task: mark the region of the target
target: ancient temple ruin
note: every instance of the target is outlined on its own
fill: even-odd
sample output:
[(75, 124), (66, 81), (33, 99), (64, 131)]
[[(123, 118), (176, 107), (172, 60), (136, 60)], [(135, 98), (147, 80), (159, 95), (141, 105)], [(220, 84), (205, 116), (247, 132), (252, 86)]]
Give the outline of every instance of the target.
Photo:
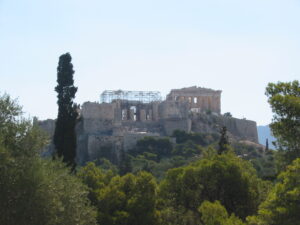
[[(229, 117), (221, 115), (221, 91), (193, 86), (188, 88), (176, 89), (171, 90), (163, 101), (159, 92), (140, 92), (116, 90), (117, 91), (103, 91), (100, 97), (101, 102), (87, 102), (83, 103), (80, 113), (81, 119), (77, 126), (77, 152), (79, 164), (89, 160), (95, 159), (103, 147), (109, 147), (118, 153), (121, 150), (127, 150), (133, 147), (138, 140), (146, 136), (154, 136), (156, 137), (169, 136), (176, 130), (182, 130), (188, 132), (218, 133), (222, 126), (226, 126), (228, 131), (231, 136), (237, 139), (258, 142), (256, 123), (248, 120)], [(50, 123), (49, 120), (45, 122), (40, 122), (40, 126), (53, 135), (54, 130), (52, 125), (51, 130), (47, 129)]]
[[(184, 119), (188, 117), (189, 112), (197, 113), (206, 112), (210, 112), (216, 114), (221, 114), (221, 91), (217, 91), (209, 89), (193, 86), (193, 87), (178, 89), (173, 89), (167, 96), (165, 101), (163, 101), (159, 92), (131, 91), (124, 91), (120, 90), (112, 91), (105, 90), (100, 96), (100, 100), (101, 104), (96, 104), (93, 109), (87, 109), (87, 104), (83, 105), (82, 111), (83, 117), (86, 117), (87, 112), (99, 115), (110, 115), (110, 118), (116, 122), (121, 121), (139, 121), (143, 122), (148, 121), (157, 121), (161, 119), (175, 118), (180, 119)], [(110, 104), (108, 106), (104, 103)], [(104, 113), (100, 111), (106, 111)]]
[(215, 90), (193, 86), (193, 87), (178, 89), (172, 89), (170, 93), (168, 94), (166, 99), (170, 101), (185, 101), (189, 103), (189, 107), (192, 112), (202, 112), (209, 111), (214, 112), (220, 114), (221, 112), (221, 91), (219, 90)]

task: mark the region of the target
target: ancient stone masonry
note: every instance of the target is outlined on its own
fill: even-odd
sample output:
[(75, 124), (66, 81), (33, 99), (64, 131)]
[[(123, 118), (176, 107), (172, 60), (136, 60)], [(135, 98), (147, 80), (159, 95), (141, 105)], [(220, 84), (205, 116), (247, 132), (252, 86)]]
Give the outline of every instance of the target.
[[(77, 126), (77, 149), (78, 163), (82, 164), (87, 161), (96, 159), (104, 149), (111, 148), (118, 156), (121, 150), (127, 150), (135, 146), (136, 141), (146, 136), (162, 137), (172, 135), (173, 131), (177, 129), (189, 132), (206, 132), (210, 133), (219, 132), (220, 126), (226, 126), (231, 135), (236, 138), (258, 142), (256, 123), (252, 121), (225, 117), (221, 115), (221, 91), (217, 91), (210, 89), (202, 88), (194, 86), (189, 88), (173, 89), (167, 96), (165, 101), (158, 100), (160, 95), (155, 92), (141, 92), (144, 96), (138, 96), (138, 92), (131, 92), (136, 94), (129, 99), (125, 99), (125, 93), (120, 100), (116, 97), (123, 91), (119, 91), (102, 92), (106, 96), (101, 95), (102, 103), (85, 102), (80, 111), (80, 121)], [(49, 134), (52, 136), (53, 126), (48, 122), (40, 122), (42, 128), (49, 128)]]
[(220, 90), (214, 91), (216, 90), (209, 89), (193, 86), (193, 87), (178, 89), (172, 89), (170, 93), (167, 96), (167, 100), (172, 101), (187, 101), (189, 104), (190, 109), (194, 112), (204, 112), (209, 111), (214, 112), (220, 114), (221, 110), (221, 92)]

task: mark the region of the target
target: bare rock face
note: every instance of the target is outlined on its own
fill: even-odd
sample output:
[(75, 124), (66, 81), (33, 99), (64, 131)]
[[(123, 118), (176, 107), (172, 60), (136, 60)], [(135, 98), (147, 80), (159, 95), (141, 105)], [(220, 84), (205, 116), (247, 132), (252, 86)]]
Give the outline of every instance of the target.
[[(80, 119), (76, 127), (77, 135), (77, 160), (78, 164), (83, 164), (87, 161), (94, 160), (106, 154), (114, 153), (119, 161), (120, 151), (126, 151), (134, 146), (138, 140), (146, 136), (152, 136), (157, 137), (166, 136), (170, 136), (174, 130), (182, 130), (186, 132), (219, 133), (222, 126), (226, 126), (228, 131), (232, 137), (238, 140), (247, 140), (258, 144), (256, 123), (252, 121), (227, 117), (220, 115), (221, 105), (221, 92), (194, 86), (189, 88), (177, 89), (171, 90), (165, 101), (159, 101), (147, 102), (123, 100), (114, 100), (109, 103), (97, 103), (87, 102), (83, 104), (80, 113)], [(54, 134), (55, 120), (38, 121), (40, 127), (48, 133), (51, 138)]]
[(256, 122), (244, 119), (239, 119), (231, 117), (221, 116), (223, 115), (203, 114), (192, 114), (192, 131), (194, 132), (217, 133), (219, 133), (220, 129), (224, 126), (226, 126), (227, 130), (234, 139), (239, 140), (248, 140), (253, 142), (258, 143), (258, 138)]

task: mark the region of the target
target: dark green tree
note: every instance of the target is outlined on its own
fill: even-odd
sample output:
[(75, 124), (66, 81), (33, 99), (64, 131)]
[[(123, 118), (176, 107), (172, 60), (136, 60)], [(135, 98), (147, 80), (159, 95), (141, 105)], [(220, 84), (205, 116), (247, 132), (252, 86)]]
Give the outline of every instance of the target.
[(103, 172), (92, 163), (88, 163), (87, 166), (80, 168), (78, 175), (89, 188), (91, 200), (94, 203), (98, 210), (98, 224), (109, 225), (158, 225), (158, 213), (156, 208), (157, 202), (157, 184), (154, 177), (150, 174), (146, 172), (140, 172), (135, 175), (128, 173), (122, 177), (113, 175), (111, 171)]
[(233, 214), (229, 215), (227, 211), (224, 206), (221, 205), (219, 201), (212, 202), (206, 201), (204, 201), (198, 209), (198, 210), (201, 214), (201, 219), (204, 225), (246, 225), (240, 219)]
[(218, 154), (220, 154), (228, 150), (229, 148), (229, 143), (230, 145), (227, 133), (227, 128), (224, 126), (223, 126), (220, 132), (221, 136), (219, 141), (219, 145)]
[(265, 198), (269, 183), (263, 181), (257, 177), (256, 172), (250, 162), (241, 159), (230, 151), (220, 155), (216, 154), (192, 163), (187, 166), (172, 169), (167, 171), (165, 178), (161, 181), (159, 191), (164, 205), (172, 207), (175, 211), (182, 207), (186, 210), (197, 212), (197, 208), (206, 200), (212, 202), (218, 200), (225, 207), (229, 214), (233, 213), (239, 217), (244, 219), (247, 215), (253, 215), (257, 210), (259, 205)]
[(268, 100), (274, 113), (272, 122), (270, 125), (273, 134), (277, 139), (275, 143), (278, 150), (281, 151), (282, 157), (283, 155), (284, 166), (291, 163), (295, 159), (300, 157), (300, 94), (300, 82), (296, 80), (292, 82), (287, 82), (269, 83), (266, 89), (266, 95), (268, 96)]
[(266, 145), (265, 150), (268, 151), (269, 150), (269, 146), (268, 137), (266, 140)]
[(231, 119), (232, 115), (230, 112), (227, 112), (223, 114), (223, 116), (228, 117), (230, 117)]
[(40, 157), (40, 151), (48, 142), (46, 134), (29, 120), (22, 117), (22, 109), (18, 104), (16, 100), (11, 99), (9, 95), (0, 95), (0, 216), (0, 224), (3, 225), (71, 225), (96, 225), (96, 212), (90, 205), (87, 195), (88, 194), (86, 186), (81, 183), (79, 179), (69, 173), (69, 169), (59, 160), (54, 161), (46, 159)]
[(249, 225), (283, 225), (290, 225), (299, 224), (300, 218), (300, 187), (299, 183), (300, 179), (300, 158), (295, 160), (288, 166), (285, 171), (280, 173), (278, 177), (277, 182), (268, 194), (268, 196), (264, 202), (260, 205), (259, 210), (257, 216), (247, 218)]
[(59, 94), (57, 95), (58, 99), (58, 116), (56, 122), (54, 137), (54, 143), (56, 151), (57, 156), (63, 158), (63, 162), (72, 167), (72, 171), (74, 171), (76, 165), (75, 161), (76, 153), (76, 134), (75, 130), (76, 122), (78, 115), (77, 111), (78, 107), (73, 101), (75, 94), (77, 91), (77, 87), (74, 86), (73, 74), (74, 74), (73, 66), (71, 62), (72, 59), (70, 54), (67, 53), (60, 56), (58, 65), (57, 70), (57, 81), (58, 85), (55, 87), (55, 91)]

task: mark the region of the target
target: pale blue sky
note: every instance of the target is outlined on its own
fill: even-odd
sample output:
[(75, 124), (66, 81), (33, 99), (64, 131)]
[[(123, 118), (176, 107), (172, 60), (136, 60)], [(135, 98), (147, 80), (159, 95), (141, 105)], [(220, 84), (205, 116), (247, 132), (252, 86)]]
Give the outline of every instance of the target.
[(100, 92), (107, 89), (142, 90), (159, 90), (164, 96), (170, 89), (197, 85), (199, 86), (222, 90), (222, 112), (231, 112), (235, 117), (256, 120), (260, 125), (271, 122), (272, 114), (264, 94), (264, 89), (268, 82), (289, 81), (300, 78), (300, 0), (187, 0), (183, 1), (171, 0), (154, 0), (150, 1), (136, 0), (117, 1), (83, 0), (0, 0), (0, 92), (6, 92), (19, 99), (20, 104), (24, 105), (24, 111), (31, 116), (37, 116), (41, 119), (56, 117), (57, 112), (55, 87), (56, 83), (56, 69), (59, 55), (69, 51), (73, 58), (75, 73), (75, 83), (79, 88), (75, 102), (82, 103), (86, 101), (98, 101)]

